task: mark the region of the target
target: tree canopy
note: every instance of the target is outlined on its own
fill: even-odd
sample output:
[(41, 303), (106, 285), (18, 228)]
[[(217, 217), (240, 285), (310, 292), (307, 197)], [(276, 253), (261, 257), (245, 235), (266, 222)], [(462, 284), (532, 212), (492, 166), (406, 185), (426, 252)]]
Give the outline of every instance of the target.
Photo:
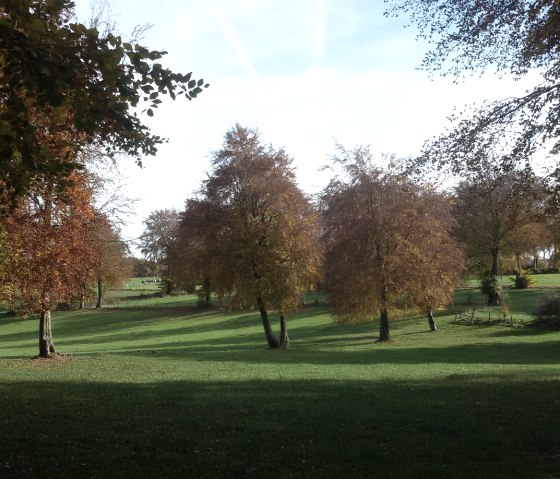
[(460, 77), (466, 73), (481, 72), (492, 68), (501, 74), (507, 73), (519, 78), (534, 70), (542, 74), (541, 82), (521, 96), (489, 103), (466, 114), (457, 115), (451, 128), (441, 137), (427, 144), (425, 161), (440, 167), (449, 166), (456, 172), (464, 163), (477, 162), (480, 152), (491, 150), (498, 145), (502, 159), (511, 163), (521, 163), (545, 144), (554, 155), (560, 151), (560, 124), (558, 110), (560, 95), (560, 61), (558, 55), (560, 40), (558, 25), (560, 21), (560, 5), (554, 0), (498, 0), (487, 2), (472, 0), (387, 0), (390, 6), (387, 14), (407, 14), (418, 26), (422, 36), (434, 43), (434, 47), (425, 57), (423, 66), (430, 70)]
[(374, 166), (370, 149), (361, 147), (349, 152), (342, 148), (334, 162), (342, 166), (342, 174), (334, 178), (322, 193), (321, 204), (324, 227), (325, 261), (325, 286), (339, 322), (372, 320), (378, 314), (381, 320), (379, 341), (390, 340), (388, 317), (408, 305), (421, 308), (431, 316), (431, 310), (447, 303), (450, 299), (462, 268), (462, 253), (451, 237), (452, 221), (449, 214), (449, 201), (431, 188), (416, 184), (395, 168), (384, 171)]
[[(110, 157), (121, 151), (140, 160), (141, 155), (154, 155), (164, 139), (152, 133), (141, 117), (141, 110), (151, 117), (165, 94), (173, 99), (182, 94), (189, 100), (196, 97), (207, 85), (201, 80), (192, 79), (191, 74), (175, 73), (158, 63), (166, 51), (152, 51), (138, 44), (126, 42), (111, 33), (104, 35), (73, 20), (73, 2), (69, 0), (2, 0), (0, 7), (0, 147), (0, 191), (11, 200), (45, 181), (56, 184), (61, 191), (67, 186), (70, 174), (83, 166), (77, 161), (77, 153), (84, 145), (95, 144), (103, 146)], [(49, 141), (54, 134), (57, 138), (55, 143)]]
[[(318, 215), (309, 200), (297, 186), (290, 158), (283, 149), (276, 150), (262, 144), (257, 131), (236, 125), (226, 135), (222, 149), (213, 153), (211, 171), (200, 192), (199, 198), (189, 201), (183, 216), (182, 227), (190, 229), (179, 234), (190, 247), (189, 252), (204, 256), (204, 265), (193, 269), (209, 279), (215, 292), (231, 295), (233, 301), (240, 305), (255, 306), (259, 309), (267, 341), (271, 348), (286, 347), (288, 342), (285, 312), (301, 303), (301, 294), (311, 286), (318, 277), (320, 257)], [(280, 339), (275, 337), (268, 318), (268, 308), (278, 308), (280, 317), (281, 329)]]

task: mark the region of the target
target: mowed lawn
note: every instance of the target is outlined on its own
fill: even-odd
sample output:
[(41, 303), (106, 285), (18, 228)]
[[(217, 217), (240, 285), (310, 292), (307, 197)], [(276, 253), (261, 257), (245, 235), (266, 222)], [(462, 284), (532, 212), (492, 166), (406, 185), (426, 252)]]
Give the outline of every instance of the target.
[[(522, 325), (541, 290), (509, 291), (514, 325), (478, 323), (472, 326), (455, 324), (453, 311), (463, 309), (462, 303), (437, 317), (439, 332), (429, 333), (426, 320), (419, 317), (391, 322), (392, 343), (375, 345), (378, 324), (340, 325), (333, 323), (328, 305), (307, 306), (289, 319), (290, 351), (268, 351), (257, 312), (251, 311), (202, 311), (191, 308), (132, 307), (56, 314), (52, 325), (57, 348), (71, 356), (53, 360), (31, 359), (37, 352), (37, 320), (0, 317), (0, 477), (76, 478), (151, 477), (223, 478), (356, 477), (479, 478), (494, 477), (545, 478), (560, 477), (560, 332), (539, 332)], [(560, 284), (560, 276), (542, 276), (548, 290)], [(459, 291), (457, 304), (467, 296), (476, 297), (475, 291)]]

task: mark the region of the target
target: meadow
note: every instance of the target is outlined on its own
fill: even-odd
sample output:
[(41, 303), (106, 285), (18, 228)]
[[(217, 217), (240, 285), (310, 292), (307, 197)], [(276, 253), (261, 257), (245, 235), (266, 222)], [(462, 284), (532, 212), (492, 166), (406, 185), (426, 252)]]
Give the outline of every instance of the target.
[[(175, 306), (162, 307), (157, 298), (131, 300), (117, 308), (58, 313), (54, 317), (54, 339), (60, 351), (69, 355), (52, 360), (32, 359), (37, 353), (37, 320), (0, 316), (0, 478), (107, 477), (271, 478), (342, 477), (357, 478), (384, 477), (449, 478), (491, 477), (560, 478), (560, 332), (541, 332), (526, 326), (533, 303), (542, 292), (560, 287), (560, 275), (541, 275), (535, 288), (507, 293), (514, 323), (476, 321), (473, 325), (455, 323), (455, 313), (469, 306), (464, 302), (481, 298), (474, 288), (457, 291), (455, 304), (437, 315), (438, 331), (431, 333), (423, 316), (392, 321), (392, 342), (376, 345), (378, 322), (346, 325), (334, 323), (327, 303), (311, 301), (289, 319), (290, 350), (268, 351), (256, 311), (201, 310), (192, 305), (191, 297), (175, 297)], [(131, 286), (127, 289), (149, 295), (149, 288)]]

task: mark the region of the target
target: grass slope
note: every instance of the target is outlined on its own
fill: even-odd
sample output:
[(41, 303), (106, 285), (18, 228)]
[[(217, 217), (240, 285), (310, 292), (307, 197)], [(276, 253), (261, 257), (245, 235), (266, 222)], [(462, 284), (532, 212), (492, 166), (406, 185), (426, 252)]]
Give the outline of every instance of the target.
[[(36, 353), (37, 321), (6, 318), (0, 320), (0, 419), (4, 432), (0, 437), (0, 477), (246, 477), (263, 478), (306, 477), (504, 477), (543, 478), (560, 477), (560, 333), (542, 333), (527, 328), (488, 324), (465, 326), (453, 324), (454, 315), (439, 315), (437, 333), (429, 333), (423, 317), (392, 322), (393, 343), (375, 346), (377, 324), (345, 325), (334, 324), (325, 305), (306, 307), (289, 321), (292, 348), (285, 352), (267, 350), (257, 314), (250, 312), (205, 312), (176, 308), (127, 308), (57, 314), (53, 323), (57, 347), (73, 356), (49, 361), (28, 359)], [(510, 292), (513, 314), (523, 319), (538, 290)]]

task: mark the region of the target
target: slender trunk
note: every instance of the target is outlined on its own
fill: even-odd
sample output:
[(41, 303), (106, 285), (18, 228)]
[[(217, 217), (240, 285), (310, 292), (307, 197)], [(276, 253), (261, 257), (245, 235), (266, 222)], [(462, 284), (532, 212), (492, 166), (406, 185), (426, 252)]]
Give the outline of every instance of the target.
[(498, 269), (499, 251), (500, 253), (499, 247), (495, 247), (492, 251), (491, 256), (491, 267), (490, 276), (495, 277), (497, 277), (498, 273)]
[(377, 342), (388, 342), (390, 339), (388, 313), (386, 307), (381, 311), (380, 320), (380, 333)]
[(288, 349), (289, 345), (289, 339), (287, 329), (287, 324), (285, 315), (282, 309), (279, 310), (280, 324), (280, 348), (284, 349)]
[(271, 349), (279, 349), (280, 344), (273, 331), (268, 317), (268, 313), (260, 295), (257, 298), (257, 305), (258, 305), (264, 330), (266, 338), (268, 345)]
[(56, 349), (52, 337), (52, 325), (51, 314), (49, 310), (41, 312), (40, 316), (39, 327), (39, 356), (44, 358), (48, 358), (52, 354), (56, 354)]
[(80, 310), (85, 308), (85, 286), (82, 286), (80, 290), (80, 297), (79, 308)]
[(430, 309), (427, 310), (428, 323), (431, 331), (437, 331), (437, 327), (433, 316), (433, 311)]
[(211, 305), (211, 285), (210, 278), (206, 277), (203, 281), (204, 301), (204, 307), (207, 308)]
[(102, 307), (103, 294), (102, 281), (103, 280), (99, 279), (97, 281), (97, 290), (98, 294), (97, 295), (97, 299), (96, 308), (98, 309)]

